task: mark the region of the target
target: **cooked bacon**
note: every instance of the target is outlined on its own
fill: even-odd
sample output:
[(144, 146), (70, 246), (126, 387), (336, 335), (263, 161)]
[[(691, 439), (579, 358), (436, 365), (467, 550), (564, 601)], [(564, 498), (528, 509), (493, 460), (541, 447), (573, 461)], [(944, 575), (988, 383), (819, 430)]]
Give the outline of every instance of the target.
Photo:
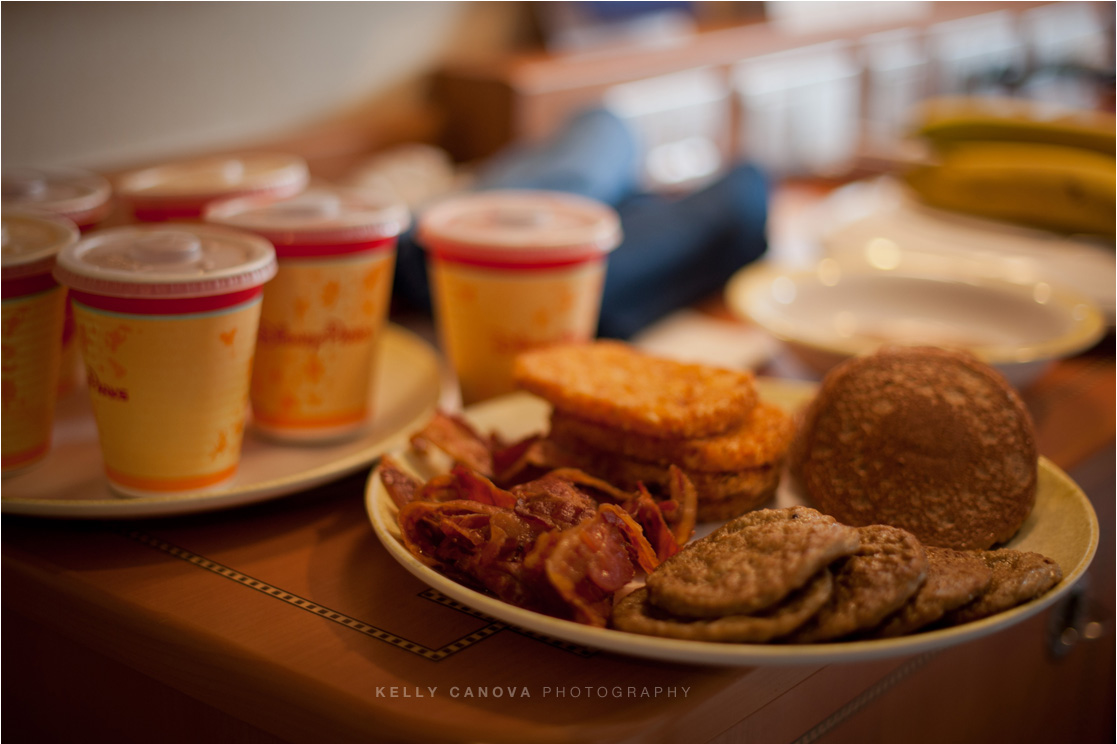
[(451, 471), (451, 475), (455, 480), (462, 498), (508, 508), (514, 507), (516, 503), (516, 496), (509, 492), (499, 488), (490, 480), (483, 475), (459, 463), (454, 465)]
[(535, 436), (507, 444), (494, 436), (486, 441), (461, 418), (440, 412), (422, 431), (412, 437), (412, 446), (425, 453), (435, 446), (455, 461), (449, 472), (432, 477), (423, 484), (406, 473), (396, 461), (384, 457), (380, 476), (399, 510), (399, 522), (405, 546), (424, 563), (454, 579), (516, 605), (597, 626), (606, 625), (615, 595), (640, 571), (651, 572), (689, 538), (695, 524), (696, 498), (693, 486), (682, 472), (674, 468), (667, 493), (654, 495), (642, 486), (630, 493), (574, 467), (567, 456), (547, 438)]
[(669, 469), (668, 500), (660, 503), (660, 507), (672, 528), (677, 543), (681, 546), (687, 543), (692, 536), (697, 522), (697, 491), (693, 484), (681, 469), (673, 465)]
[(605, 519), (616, 526), (628, 544), (630, 557), (644, 572), (651, 572), (658, 566), (661, 561), (656, 552), (645, 536), (642, 527), (634, 521), (632, 517), (620, 507), (612, 504), (603, 504), (599, 509), (599, 514), (603, 515)]
[(400, 508), (414, 500), (416, 494), (424, 485), (421, 481), (405, 472), (398, 462), (389, 455), (384, 455), (381, 459), (379, 466), (379, 474), (382, 484), (395, 505)]
[(541, 475), (538, 468), (533, 468), (532, 451), (536, 444), (540, 440), (540, 436), (536, 435), (523, 438), (511, 444), (507, 444), (494, 448), (491, 454), (494, 481), (508, 487)]
[(534, 436), (509, 446), (499, 454), (494, 454), (494, 459), (501, 461), (501, 468), (496, 471), (495, 480), (505, 487), (509, 487), (538, 478), (555, 469), (575, 466), (574, 461), (553, 443), (549, 438)]
[(603, 502), (612, 503), (624, 503), (633, 498), (633, 494), (616, 487), (604, 480), (590, 475), (581, 469), (570, 467), (562, 467), (550, 471), (549, 476), (563, 479), (572, 483), (599, 503)]
[(638, 523), (660, 562), (677, 553), (680, 547), (674, 534), (669, 527), (663, 510), (643, 485), (639, 483), (636, 496), (623, 506)]
[(440, 502), (412, 501), (399, 510), (398, 519), (404, 544), (412, 554), (428, 565), (437, 566), (442, 563), (455, 564), (462, 556), (470, 555), (488, 539), (487, 528), (492, 515), (502, 510), (498, 507), (468, 500), (454, 500)]
[(493, 478), (505, 488), (539, 478), (556, 469), (577, 467), (575, 461), (548, 438), (537, 436), (532, 436), (508, 446), (504, 449), (494, 453), (494, 462), (501, 462), (501, 468), (497, 470)]
[(399, 511), (399, 520), (403, 542), (410, 552), (427, 565), (440, 570), (458, 581), (490, 592), (502, 600), (525, 607), (538, 607), (536, 592), (524, 577), (523, 560), (529, 548), (534, 545), (540, 533), (510, 510), (481, 502), (461, 500), (438, 503), (412, 502)]
[(635, 575), (625, 537), (605, 512), (599, 512), (593, 518), (561, 532), (549, 532), (541, 535), (523, 563), (527, 570), (541, 577), (544, 601), (551, 614), (599, 627), (605, 627), (611, 611), (613, 594), (627, 584)]
[(564, 530), (593, 517), (597, 510), (597, 503), (568, 481), (553, 475), (548, 475), (539, 479), (513, 487), (511, 491), (517, 498), (515, 509), (521, 516), (538, 522), (547, 530)]
[(415, 495), (414, 500), (421, 501), (443, 502), (462, 499), (456, 478), (449, 473), (434, 476), (424, 483)]
[(482, 437), (464, 418), (438, 410), (422, 430), (412, 436), (410, 441), (412, 446), (420, 452), (427, 452), (433, 447), (440, 449), (456, 462), (461, 463), (486, 476), (491, 476), (493, 472), (492, 442)]

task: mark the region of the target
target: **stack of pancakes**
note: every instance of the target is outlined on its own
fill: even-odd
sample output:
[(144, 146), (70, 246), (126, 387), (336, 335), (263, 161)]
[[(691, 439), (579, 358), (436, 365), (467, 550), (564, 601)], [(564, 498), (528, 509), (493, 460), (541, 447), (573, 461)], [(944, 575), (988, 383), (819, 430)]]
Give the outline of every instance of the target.
[(698, 521), (714, 521), (732, 518), (767, 501), (777, 489), (784, 458), (794, 434), (793, 419), (780, 408), (759, 399), (752, 374), (649, 356), (617, 341), (599, 341), (589, 344), (556, 346), (526, 353), (518, 357), (515, 373), (518, 386), (549, 401), (553, 407), (548, 440), (565, 462), (629, 490), (642, 483), (651, 490), (666, 489), (672, 464), (688, 477), (698, 493)]

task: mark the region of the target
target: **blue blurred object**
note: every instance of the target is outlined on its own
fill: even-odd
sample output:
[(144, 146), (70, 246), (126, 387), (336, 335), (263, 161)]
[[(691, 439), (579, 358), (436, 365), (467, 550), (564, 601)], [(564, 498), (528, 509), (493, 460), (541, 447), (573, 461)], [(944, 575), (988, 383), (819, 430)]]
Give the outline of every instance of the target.
[(493, 157), (479, 173), (475, 189), (543, 189), (574, 193), (615, 206), (636, 191), (640, 168), (640, 155), (634, 133), (626, 123), (615, 115), (603, 109), (592, 109), (576, 115), (549, 140), (535, 145), (514, 145)]
[(624, 237), (620, 246), (609, 256), (598, 335), (625, 339), (674, 310), (687, 306), (719, 290), (739, 268), (761, 257), (766, 251), (768, 183), (764, 174), (752, 164), (740, 164), (706, 188), (678, 199), (652, 195), (634, 197), (618, 205)]
[[(700, 190), (681, 197), (639, 193), (640, 152), (635, 134), (624, 121), (606, 110), (594, 109), (575, 116), (562, 130), (544, 143), (512, 146), (493, 158), (482, 170), (474, 186), (478, 189), (545, 189), (579, 194), (612, 205), (620, 215), (624, 237), (620, 246), (609, 256), (598, 335), (625, 339), (677, 308), (685, 307), (720, 289), (737, 269), (765, 254), (768, 188), (766, 176), (752, 164), (737, 165), (717, 181)], [(394, 291), (396, 298), (429, 312), (430, 298), (423, 252), (414, 240), (414, 228), (400, 239)]]
[(599, 2), (580, 2), (578, 6), (584, 8), (587, 16), (604, 22), (612, 22), (625, 21), (673, 10), (685, 12), (691, 15), (694, 11), (693, 3), (684, 1), (662, 0), (631, 0), (624, 2), (611, 1)]

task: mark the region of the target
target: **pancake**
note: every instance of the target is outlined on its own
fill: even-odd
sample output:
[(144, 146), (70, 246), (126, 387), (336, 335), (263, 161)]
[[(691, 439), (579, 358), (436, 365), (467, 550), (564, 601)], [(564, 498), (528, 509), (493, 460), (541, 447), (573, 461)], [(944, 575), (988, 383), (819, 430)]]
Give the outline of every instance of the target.
[(725, 524), (706, 537), (692, 543), (659, 565), (646, 579), (650, 602), (673, 615), (694, 618), (708, 618), (756, 613), (772, 607), (803, 586), (836, 559), (854, 553), (860, 546), (859, 530), (836, 523), (834, 519), (805, 506), (785, 509), (767, 509), (750, 512)]
[(1063, 579), (1061, 568), (1054, 560), (1038, 553), (1005, 549), (983, 551), (980, 555), (992, 572), (991, 582), (986, 590), (971, 602), (946, 614), (943, 624), (956, 625), (981, 619), (1012, 608), (1046, 593)]
[(987, 589), (992, 581), (992, 572), (979, 551), (957, 551), (952, 549), (925, 546), (928, 563), (927, 579), (912, 598), (867, 636), (875, 638), (896, 637), (914, 632), (939, 620), (945, 613), (970, 602)]
[(802, 588), (790, 594), (773, 607), (753, 615), (730, 615), (707, 619), (699, 619), (680, 617), (661, 610), (649, 601), (647, 588), (640, 588), (623, 598), (613, 610), (611, 624), (619, 630), (676, 639), (721, 642), (765, 642), (791, 632), (808, 620), (829, 599), (833, 583), (830, 571), (825, 568)]
[(1037, 450), (1032, 422), (1020, 397), (997, 371), (967, 354), (929, 347), (889, 347), (871, 355), (849, 359), (828, 373), (806, 411), (791, 450), (791, 468), (806, 495), (819, 509), (850, 525), (888, 524), (906, 529), (928, 545), (961, 549), (984, 549), (1012, 538), (1034, 506), (1037, 483)]
[(834, 587), (829, 599), (813, 617), (784, 640), (795, 643), (821, 642), (839, 639), (861, 630), (874, 627), (899, 608), (913, 596), (926, 579), (928, 564), (924, 548), (912, 534), (900, 529), (883, 525), (872, 525), (857, 529), (861, 544), (857, 551), (833, 566)]

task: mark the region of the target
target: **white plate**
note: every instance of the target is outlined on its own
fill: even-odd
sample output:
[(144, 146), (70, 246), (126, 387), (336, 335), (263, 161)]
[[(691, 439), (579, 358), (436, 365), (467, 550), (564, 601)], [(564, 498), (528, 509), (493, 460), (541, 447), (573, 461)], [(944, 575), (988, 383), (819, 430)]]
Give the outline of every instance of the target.
[[(401, 544), (394, 505), (374, 470), (366, 492), (366, 507), (375, 532), (389, 553), (408, 571), (438, 591), (481, 612), (515, 626), (580, 645), (626, 655), (673, 662), (733, 666), (816, 664), (861, 661), (922, 653), (973, 640), (1008, 627), (1030, 617), (1051, 605), (1075, 583), (1092, 561), (1098, 542), (1099, 528), (1093, 508), (1078, 486), (1050, 462), (1041, 458), (1036, 507), (1008, 547), (1039, 552), (1057, 560), (1064, 572), (1063, 582), (1043, 597), (992, 617), (957, 627), (892, 639), (792, 646), (701, 642), (653, 637), (587, 626), (522, 609), (460, 585), (422, 564)], [(545, 403), (525, 394), (514, 394), (466, 409), (466, 415), (482, 432), (494, 430), (510, 438), (544, 430), (549, 410)], [(764, 399), (795, 409), (809, 398), (814, 388), (807, 384), (760, 380), (760, 390)], [(803, 502), (790, 488), (782, 485), (775, 506), (787, 506)], [(420, 473), (421, 462), (401, 450), (393, 454)]]
[(930, 208), (916, 202), (895, 179), (887, 177), (854, 183), (837, 190), (811, 211), (809, 221), (823, 257), (831, 257), (843, 263), (870, 263), (892, 252), (927, 260), (939, 259), (959, 263), (988, 275), (1020, 282), (1045, 281), (1077, 290), (1095, 302), (1113, 325), (1117, 296), (1113, 279), (1117, 264), (1113, 242), (1097, 239), (1064, 237), (1058, 234)]
[(435, 351), (423, 340), (396, 326), (387, 326), (379, 356), (372, 427), (353, 439), (331, 444), (279, 444), (249, 432), (245, 438), (238, 472), (233, 481), (206, 491), (155, 497), (124, 497), (112, 491), (105, 480), (95, 425), (85, 390), (76, 391), (60, 403), (56, 416), (53, 447), (46, 459), (27, 471), (4, 478), (0, 503), (5, 514), (74, 518), (125, 518), (187, 514), (249, 504), (289, 494), (342, 477), (374, 461), (382, 453), (404, 441), (397, 438), (420, 426), (436, 407), (440, 391), (440, 361)]
[(869, 352), (884, 343), (915, 343), (965, 348), (1000, 371), (1021, 389), (1036, 379), (1053, 360), (1076, 353), (1095, 344), (1106, 329), (1101, 313), (1087, 296), (1067, 288), (1031, 281), (1010, 281), (967, 271), (955, 264), (928, 266), (908, 255), (899, 267), (885, 269), (843, 263), (827, 258), (811, 269), (791, 269), (761, 262), (739, 270), (725, 287), (727, 306), (783, 341), (820, 374), (843, 358)]

